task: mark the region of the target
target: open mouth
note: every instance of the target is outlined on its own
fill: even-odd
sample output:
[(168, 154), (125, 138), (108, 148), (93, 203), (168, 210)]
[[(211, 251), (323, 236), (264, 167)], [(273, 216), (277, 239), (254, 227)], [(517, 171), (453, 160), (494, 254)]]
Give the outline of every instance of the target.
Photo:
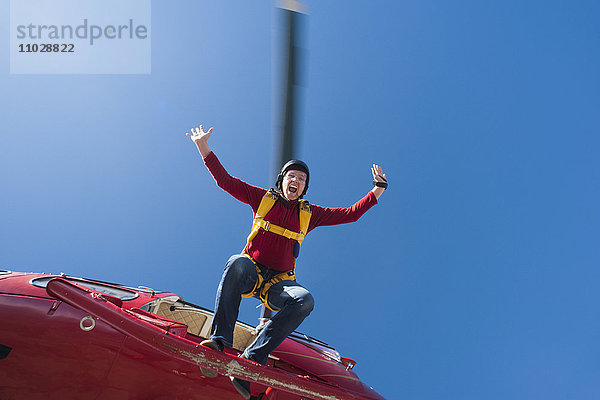
[(295, 187), (291, 186), (289, 187), (288, 188), (289, 192), (292, 193), (296, 193), (298, 189)]

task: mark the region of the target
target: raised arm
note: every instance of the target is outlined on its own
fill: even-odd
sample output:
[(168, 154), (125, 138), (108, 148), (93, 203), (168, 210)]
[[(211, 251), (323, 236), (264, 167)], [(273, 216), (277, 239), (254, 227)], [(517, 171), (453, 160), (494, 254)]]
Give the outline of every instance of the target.
[(255, 212), (262, 198), (266, 190), (249, 184), (237, 178), (232, 176), (227, 172), (209, 146), (207, 142), (213, 131), (212, 127), (206, 132), (201, 124), (198, 128), (192, 128), (191, 133), (185, 133), (196, 145), (203, 159), (204, 163), (215, 180), (217, 185), (237, 199), (251, 206)]
[(317, 226), (322, 226), (335, 225), (354, 222), (358, 220), (362, 215), (378, 202), (378, 199), (385, 190), (387, 186), (386, 176), (379, 165), (373, 164), (371, 169), (373, 174), (373, 182), (374, 188), (369, 192), (360, 200), (351, 206), (344, 208), (330, 208), (313, 205), (313, 213), (308, 230), (309, 232)]

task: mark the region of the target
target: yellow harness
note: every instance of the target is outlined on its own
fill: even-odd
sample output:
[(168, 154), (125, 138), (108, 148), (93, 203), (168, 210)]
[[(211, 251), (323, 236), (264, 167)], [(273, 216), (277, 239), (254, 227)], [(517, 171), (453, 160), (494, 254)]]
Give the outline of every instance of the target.
[[(264, 218), (273, 207), (279, 195), (271, 188), (263, 197), (255, 214), (252, 229), (247, 240), (247, 245), (257, 234), (260, 229), (283, 236), (289, 239), (297, 241), (299, 245), (303, 242), (307, 232), (312, 214), (309, 202), (305, 200), (299, 200), (299, 212), (300, 232), (295, 232), (268, 222)], [(295, 274), (294, 269), (276, 274), (271, 277), (269, 271), (263, 271), (257, 262), (249, 255), (244, 253), (255, 265), (257, 272), (258, 278), (254, 287), (251, 291), (242, 296), (249, 297), (257, 296), (266, 307), (277, 312), (268, 303), (268, 292), (271, 286), (279, 282), (286, 280), (291, 280), (295, 281)], [(264, 272), (267, 276), (263, 275)]]

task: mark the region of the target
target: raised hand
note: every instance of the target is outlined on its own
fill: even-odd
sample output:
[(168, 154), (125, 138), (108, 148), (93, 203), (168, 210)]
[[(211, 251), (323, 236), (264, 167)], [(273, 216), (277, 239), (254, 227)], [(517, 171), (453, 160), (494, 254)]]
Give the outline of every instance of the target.
[(373, 164), (373, 165), (371, 169), (373, 175), (373, 179), (378, 182), (383, 182), (381, 183), (387, 182), (385, 173), (383, 173), (382, 169), (379, 165)]
[[(373, 175), (373, 181), (374, 186), (372, 190), (378, 200), (381, 195), (385, 190), (387, 186), (387, 182), (386, 175), (382, 170), (380, 166), (376, 164), (373, 164), (371, 171)], [(386, 184), (379, 186), (375, 185), (377, 183)]]
[(192, 128), (191, 130), (192, 134), (190, 136), (190, 134), (186, 132), (186, 134), (194, 143), (198, 144), (198, 142), (206, 142), (210, 137), (212, 133), (213, 129), (212, 126), (206, 133), (204, 130), (203, 125), (200, 125), (199, 128)]
[(212, 126), (208, 131), (205, 132), (203, 127), (201, 124), (198, 128), (191, 128), (191, 134), (186, 132), (186, 135), (197, 145), (198, 149), (202, 156), (204, 158), (212, 152), (207, 142), (210, 137), (213, 130)]

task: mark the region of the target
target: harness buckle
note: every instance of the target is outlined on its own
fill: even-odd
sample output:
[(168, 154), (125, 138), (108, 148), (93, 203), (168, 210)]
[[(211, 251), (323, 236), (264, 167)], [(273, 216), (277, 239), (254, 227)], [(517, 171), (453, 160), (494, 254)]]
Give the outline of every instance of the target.
[(270, 229), (271, 223), (268, 221), (264, 220), (262, 220), (266, 222), (266, 225), (264, 229), (265, 231), (269, 231)]

